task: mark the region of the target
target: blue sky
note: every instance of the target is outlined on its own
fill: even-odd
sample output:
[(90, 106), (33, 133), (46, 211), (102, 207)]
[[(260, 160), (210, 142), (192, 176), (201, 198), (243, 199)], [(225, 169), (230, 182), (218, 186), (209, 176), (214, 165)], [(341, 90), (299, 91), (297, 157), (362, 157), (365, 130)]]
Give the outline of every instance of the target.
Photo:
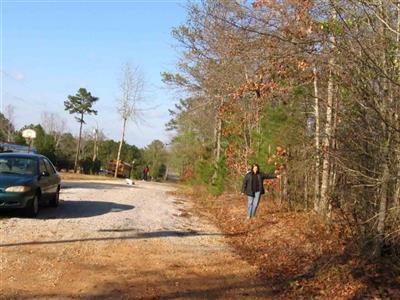
[(15, 105), (15, 121), (17, 128), (29, 123), (39, 123), (43, 111), (57, 113), (68, 121), (68, 129), (76, 135), (78, 131), (78, 123), (64, 109), (63, 101), (71, 94), (75, 94), (79, 87), (84, 87), (100, 99), (95, 106), (99, 113), (97, 117), (87, 117), (86, 129), (94, 127), (97, 121), (108, 137), (118, 140), (120, 135), (120, 121), (115, 108), (118, 92), (118, 76), (123, 63), (129, 62), (140, 67), (144, 74), (146, 82), (145, 98), (141, 106), (155, 108), (144, 112), (146, 124), (136, 126), (133, 122), (129, 125), (126, 136), (128, 142), (140, 146), (145, 146), (154, 139), (160, 139), (167, 142), (169, 138), (163, 127), (168, 120), (168, 108), (172, 108), (177, 96), (168, 90), (161, 82), (160, 72), (173, 70), (178, 56), (171, 35), (171, 28), (179, 25), (185, 21), (184, 1), (178, 1), (46, 1), (34, 1), (2, 0), (2, 45), (1, 49), (3, 90), (2, 88), (3, 107), (9, 104)]

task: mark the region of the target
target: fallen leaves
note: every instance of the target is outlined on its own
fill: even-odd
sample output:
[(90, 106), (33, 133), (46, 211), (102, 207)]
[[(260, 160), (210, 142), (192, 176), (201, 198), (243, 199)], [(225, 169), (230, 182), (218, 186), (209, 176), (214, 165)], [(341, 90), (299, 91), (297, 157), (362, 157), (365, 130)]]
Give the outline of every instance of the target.
[[(240, 256), (259, 269), (259, 274), (276, 293), (273, 299), (340, 299), (367, 298), (371, 295), (380, 295), (381, 299), (400, 299), (400, 281), (394, 278), (392, 283), (384, 288), (384, 292), (370, 282), (369, 277), (371, 270), (357, 277), (352, 276), (353, 270), (358, 267), (364, 259), (351, 249), (352, 242), (340, 231), (338, 226), (328, 229), (314, 214), (303, 212), (284, 212), (267, 197), (262, 198), (256, 219), (245, 220), (246, 202), (244, 198), (234, 194), (224, 194), (217, 199), (206, 197), (201, 193), (193, 196), (195, 204), (195, 211), (209, 217), (226, 235), (226, 240), (236, 249)], [(388, 274), (377, 272), (384, 279)], [(372, 270), (376, 270), (377, 266), (369, 265)], [(361, 270), (366, 270), (364, 265)]]

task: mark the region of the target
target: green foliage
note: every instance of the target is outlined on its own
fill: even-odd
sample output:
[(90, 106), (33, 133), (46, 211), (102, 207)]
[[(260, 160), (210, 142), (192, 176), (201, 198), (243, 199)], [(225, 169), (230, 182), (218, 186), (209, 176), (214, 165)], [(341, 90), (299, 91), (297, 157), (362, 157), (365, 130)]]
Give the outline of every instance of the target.
[[(109, 161), (117, 158), (119, 143), (113, 140), (106, 140), (104, 141), (99, 141), (99, 147), (98, 158), (101, 163), (101, 168), (106, 168)], [(137, 168), (137, 165), (140, 160), (141, 156), (140, 149), (133, 145), (130, 145), (124, 142), (122, 146), (120, 159), (130, 164), (134, 161), (134, 169)], [(87, 152), (92, 152), (93, 146), (93, 142), (87, 144)]]
[(48, 157), (55, 165), (57, 161), (56, 150), (56, 142), (54, 136), (46, 133), (40, 124), (35, 125), (31, 124), (24, 127), (15, 135), (15, 143), (21, 145), (27, 145), (25, 138), (22, 137), (22, 131), (26, 129), (33, 129), (36, 133), (36, 137), (33, 141), (32, 147), (36, 148), (38, 153)]
[(14, 139), (14, 143), (18, 145), (28, 146), (27, 145), (26, 140), (22, 135), (22, 131), (19, 131), (15, 134)]
[(214, 165), (211, 161), (202, 160), (198, 160), (200, 161), (195, 162), (194, 174), (194, 178), (192, 180), (192, 184), (211, 185), (212, 183), (212, 178), (215, 170)]
[(207, 186), (209, 191), (213, 195), (220, 195), (224, 191), (228, 170), (225, 162), (225, 158), (221, 158), (219, 162), (216, 164), (211, 160), (206, 160), (202, 159), (194, 162), (195, 164), (193, 172), (193, 177), (189, 182), (193, 185), (198, 185)]
[(4, 115), (5, 114), (0, 113), (0, 142), (3, 141), (7, 141), (9, 132), (13, 135), (15, 131), (14, 125), (12, 124), (10, 120), (7, 119)]
[(86, 158), (80, 161), (79, 164), (84, 174), (98, 174), (100, 170), (101, 163), (99, 159), (98, 161), (97, 158), (94, 162), (91, 157), (86, 157)]
[(85, 114), (92, 114), (97, 115), (97, 111), (92, 108), (93, 104), (99, 99), (93, 96), (84, 88), (80, 88), (77, 93), (73, 96), (69, 95), (67, 101), (64, 101), (65, 110), (72, 114), (77, 114), (76, 120), (81, 123), (85, 123), (83, 118)]
[(227, 169), (225, 157), (223, 157), (217, 162), (214, 177), (215, 178), (212, 183), (210, 187), (210, 192), (214, 195), (218, 195), (222, 194), (225, 188), (226, 180), (227, 174), (228, 176), (228, 167)]
[(34, 140), (33, 145), (39, 153), (49, 158), (52, 162), (56, 162), (55, 149), (56, 151), (54, 135), (47, 134), (44, 130), (41, 125), (36, 125), (32, 127), (36, 132), (36, 137)]
[(73, 157), (69, 156), (64, 152), (59, 150), (56, 150), (55, 157), (57, 158), (53, 162), (58, 171), (64, 170), (68, 171), (74, 168), (74, 162)]
[(144, 162), (148, 165), (150, 169), (150, 173), (151, 177), (157, 180), (162, 179), (165, 174), (166, 169), (166, 165), (168, 156), (164, 143), (158, 140), (155, 140), (147, 146), (143, 151)]
[(283, 105), (279, 105), (274, 107), (266, 107), (263, 112), (263, 116), (261, 120), (261, 130), (260, 134), (253, 132), (253, 138), (260, 142), (260, 148), (256, 143), (253, 155), (249, 157), (248, 164), (255, 163), (257, 162), (264, 171), (270, 172), (274, 170), (274, 166), (267, 164), (266, 158), (273, 154), (277, 146), (282, 146), (286, 147), (294, 130), (295, 126), (292, 119), (289, 116), (290, 112), (288, 112), (287, 107)]

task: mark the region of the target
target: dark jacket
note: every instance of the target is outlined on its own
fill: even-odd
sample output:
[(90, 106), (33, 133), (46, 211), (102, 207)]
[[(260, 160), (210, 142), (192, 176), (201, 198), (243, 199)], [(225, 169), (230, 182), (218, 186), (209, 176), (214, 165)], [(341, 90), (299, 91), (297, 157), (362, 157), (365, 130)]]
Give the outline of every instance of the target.
[[(241, 192), (244, 193), (249, 196), (254, 197), (255, 193), (252, 189), (252, 181), (253, 175), (252, 177), (252, 172), (248, 172), (245, 176), (243, 182)], [(258, 172), (257, 177), (259, 181), (259, 185), (261, 194), (265, 194), (265, 190), (263, 184), (264, 179), (273, 179), (278, 178), (274, 175), (263, 173), (259, 173)]]

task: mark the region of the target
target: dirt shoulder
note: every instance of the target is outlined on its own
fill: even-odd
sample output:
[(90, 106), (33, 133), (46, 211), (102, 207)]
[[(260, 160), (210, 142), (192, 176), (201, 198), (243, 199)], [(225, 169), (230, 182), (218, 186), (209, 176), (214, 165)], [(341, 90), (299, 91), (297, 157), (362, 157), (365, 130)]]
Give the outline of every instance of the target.
[(246, 200), (243, 196), (236, 194), (227, 194), (217, 198), (209, 196), (200, 188), (192, 189), (188, 188), (181, 191), (183, 198), (193, 198), (194, 208), (193, 212), (213, 222), (226, 236), (226, 240), (244, 260), (257, 268), (259, 277), (272, 292), (268, 294), (275, 299), (400, 299), (400, 274), (389, 262), (378, 264), (371, 262), (365, 263), (365, 257), (361, 258), (354, 246), (354, 241), (348, 240), (349, 234), (336, 225), (328, 230), (312, 213), (298, 212), (289, 212), (267, 197), (262, 198), (256, 219), (246, 220)]
[(60, 206), (56, 208), (43, 208), (37, 219), (23, 219), (15, 217), (0, 220), (0, 299), (193, 299), (265, 299), (271, 292), (256, 275), (257, 269), (235, 253), (219, 230), (208, 222), (186, 212), (191, 206), (190, 201), (179, 199), (169, 193), (176, 189), (172, 185), (142, 182), (130, 187), (122, 181), (67, 181), (63, 186)]

